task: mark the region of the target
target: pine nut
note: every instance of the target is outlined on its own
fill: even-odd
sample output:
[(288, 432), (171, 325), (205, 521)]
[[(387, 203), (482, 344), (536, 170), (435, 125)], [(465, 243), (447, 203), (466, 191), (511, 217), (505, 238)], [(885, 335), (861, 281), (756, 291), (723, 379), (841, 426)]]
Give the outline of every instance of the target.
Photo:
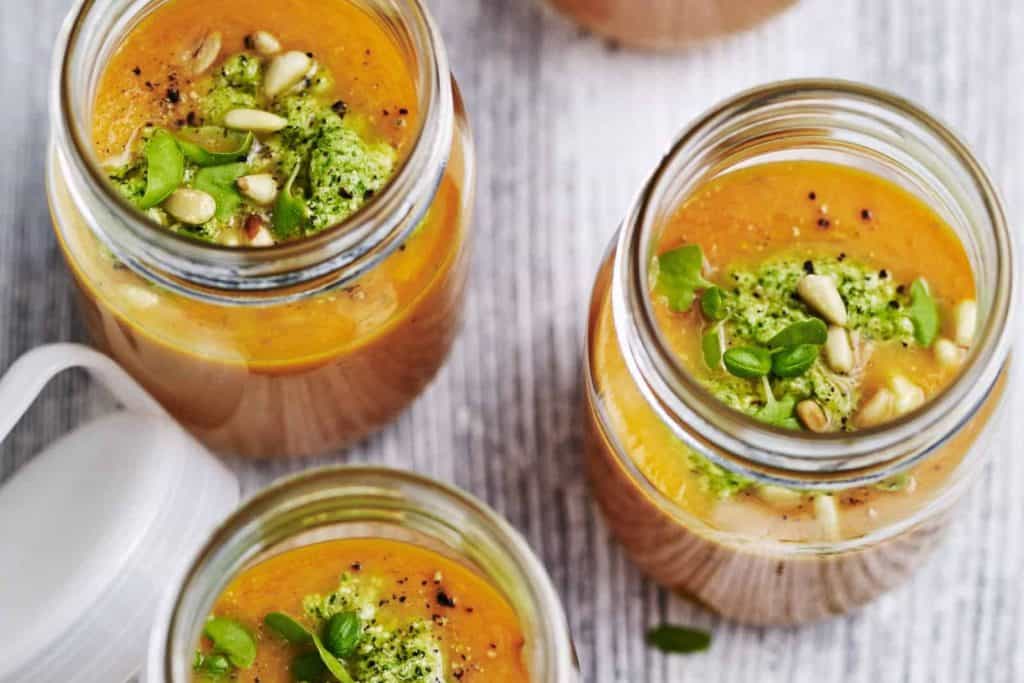
[(287, 120), (269, 112), (253, 109), (235, 109), (230, 111), (225, 115), (224, 124), (229, 128), (260, 133), (271, 133), (279, 131), (287, 126)]
[(965, 350), (958, 346), (948, 339), (943, 338), (936, 341), (933, 349), (936, 359), (941, 366), (948, 368), (956, 368), (962, 365), (966, 354)]
[(250, 47), (263, 56), (272, 56), (280, 52), (282, 47), (278, 39), (272, 34), (266, 31), (261, 30), (254, 33), (247, 37), (247, 47)]
[(278, 187), (273, 175), (266, 173), (244, 176), (238, 179), (237, 184), (238, 188), (242, 194), (251, 199), (258, 204), (267, 205), (271, 204), (276, 198), (278, 193)]
[(852, 371), (855, 363), (853, 350), (848, 332), (843, 328), (834, 325), (829, 327), (828, 333), (824, 350), (827, 363), (837, 373), (846, 374)]
[(274, 244), (273, 238), (266, 226), (265, 221), (259, 216), (255, 214), (250, 214), (246, 219), (243, 228), (244, 233), (249, 241), (250, 246), (262, 247), (271, 246)]
[(817, 402), (813, 400), (804, 400), (799, 403), (796, 408), (796, 413), (803, 425), (810, 431), (816, 433), (823, 433), (828, 431), (830, 423), (828, 416)]
[(196, 75), (202, 74), (210, 68), (219, 56), (222, 48), (222, 35), (219, 31), (205, 35), (192, 53), (190, 59), (192, 72)]
[(757, 496), (764, 502), (773, 507), (781, 509), (792, 509), (803, 503), (805, 497), (804, 494), (798, 491), (780, 486), (766, 484), (758, 486), (756, 490)]
[(977, 321), (977, 303), (973, 300), (966, 300), (959, 303), (954, 310), (955, 330), (955, 340), (957, 344), (963, 347), (970, 347), (973, 343), (976, 331)]
[(173, 218), (188, 225), (200, 225), (206, 223), (214, 217), (217, 208), (216, 202), (212, 196), (204, 192), (188, 188), (182, 188), (177, 190), (164, 202), (163, 207)]
[(263, 86), (265, 95), (270, 98), (275, 97), (303, 79), (313, 63), (311, 59), (305, 52), (291, 51), (278, 56), (272, 60), (267, 68)]
[(879, 425), (890, 419), (893, 415), (896, 400), (894, 395), (889, 389), (883, 388), (877, 391), (860, 409), (855, 418), (855, 424), (861, 428), (867, 428)]
[(895, 397), (894, 408), (896, 415), (903, 415), (913, 411), (922, 406), (926, 402), (926, 397), (923, 389), (902, 375), (897, 375), (891, 379), (890, 386)]
[(824, 275), (810, 274), (803, 277), (797, 287), (797, 292), (807, 305), (823, 317), (827, 322), (842, 327), (846, 326), (848, 319), (846, 307), (839, 292), (835, 282), (832, 278)]
[(815, 495), (814, 502), (815, 514), (825, 539), (831, 541), (840, 541), (841, 535), (838, 506), (834, 496), (827, 494)]

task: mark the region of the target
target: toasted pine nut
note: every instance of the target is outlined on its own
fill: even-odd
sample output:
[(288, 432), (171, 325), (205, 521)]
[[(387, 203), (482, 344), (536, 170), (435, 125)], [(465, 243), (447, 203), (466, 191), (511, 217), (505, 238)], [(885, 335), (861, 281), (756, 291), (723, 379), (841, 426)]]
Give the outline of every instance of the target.
[(264, 220), (259, 216), (251, 213), (246, 219), (243, 229), (245, 234), (249, 241), (250, 246), (262, 247), (271, 246), (275, 243), (273, 238), (266, 226)]
[(833, 325), (829, 327), (827, 338), (824, 350), (827, 363), (837, 373), (846, 374), (852, 371), (854, 364), (854, 354), (849, 335), (844, 328)]
[(846, 307), (840, 295), (835, 282), (830, 276), (810, 274), (803, 277), (797, 287), (797, 293), (803, 299), (805, 303), (832, 324), (843, 327), (847, 324), (848, 319)]
[(287, 126), (287, 120), (275, 114), (261, 110), (243, 108), (231, 110), (225, 115), (224, 124), (229, 128), (260, 133), (270, 133), (279, 131)]
[(203, 37), (192, 52), (190, 56), (191, 69), (194, 75), (202, 74), (210, 68), (219, 56), (222, 48), (222, 34), (219, 32), (213, 32)]
[(800, 505), (804, 501), (805, 495), (798, 491), (780, 486), (764, 484), (756, 487), (756, 493), (759, 498), (766, 503), (776, 508), (783, 509), (792, 509)]
[(238, 179), (237, 184), (238, 188), (242, 194), (259, 204), (268, 205), (276, 199), (278, 192), (278, 186), (274, 176), (268, 173), (244, 176)]
[(281, 51), (282, 47), (278, 39), (272, 34), (266, 31), (257, 31), (246, 38), (246, 46), (252, 48), (261, 55), (266, 56), (271, 56), (276, 54)]
[(893, 415), (896, 400), (893, 392), (883, 387), (877, 391), (860, 409), (855, 418), (855, 424), (862, 429), (876, 426), (890, 419)]
[(821, 529), (826, 540), (835, 541), (840, 539), (841, 535), (838, 506), (834, 496), (827, 494), (821, 494), (814, 497), (814, 502), (815, 514)]
[(964, 300), (957, 305), (954, 311), (955, 331), (955, 340), (957, 344), (963, 347), (970, 347), (973, 343), (976, 331), (977, 321), (977, 303), (973, 300)]
[(890, 386), (893, 392), (895, 398), (894, 409), (896, 415), (903, 415), (917, 409), (925, 403), (926, 397), (923, 389), (902, 375), (897, 375), (891, 379)]
[(827, 432), (830, 424), (828, 416), (817, 402), (813, 400), (804, 400), (799, 403), (796, 408), (797, 415), (805, 427), (812, 432), (817, 433), (822, 433)]
[(292, 51), (280, 55), (274, 58), (267, 68), (264, 80), (263, 89), (267, 97), (273, 98), (302, 80), (312, 65), (312, 60), (305, 52)]
[(963, 362), (966, 354), (964, 349), (958, 346), (948, 339), (942, 338), (935, 342), (933, 349), (936, 359), (941, 366), (948, 368), (955, 368), (960, 366)]
[(163, 207), (173, 218), (188, 225), (200, 225), (212, 219), (216, 212), (217, 207), (214, 198), (206, 192), (188, 188), (182, 188), (177, 190), (164, 202)]

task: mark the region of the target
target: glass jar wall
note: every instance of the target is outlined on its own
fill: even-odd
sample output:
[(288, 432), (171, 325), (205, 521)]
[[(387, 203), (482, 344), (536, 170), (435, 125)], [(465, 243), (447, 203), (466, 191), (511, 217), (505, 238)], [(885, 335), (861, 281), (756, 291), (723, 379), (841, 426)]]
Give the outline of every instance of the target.
[(91, 140), (94, 97), (104, 68), (126, 33), (167, 2), (87, 1), (66, 28), (53, 80), (54, 114), (47, 189), (56, 231), (80, 292), (81, 311), (94, 343), (132, 373), (178, 419), (217, 452), (257, 457), (287, 457), (319, 454), (340, 448), (392, 421), (426, 386), (444, 362), (458, 330), (468, 267), (469, 220), (474, 188), (473, 148), (466, 119), (437, 28), (419, 1), (334, 0), (357, 5), (392, 40), (407, 63), (415, 85), (420, 128), (395, 178), (360, 211), (343, 223), (314, 236), (268, 248), (223, 247), (182, 238), (144, 220), (107, 185)]
[(250, 567), (296, 549), (342, 540), (371, 539), (409, 544), (431, 551), (466, 568), (497, 591), (514, 609), (525, 639), (521, 656), (530, 680), (545, 683), (575, 683), (579, 676), (563, 609), (547, 574), (521, 537), (482, 503), (448, 487), (412, 474), (388, 469), (345, 467), (314, 471), (283, 481), (258, 495), (231, 517), (209, 541), (163, 606), (154, 630), (144, 680), (148, 683), (190, 682), (194, 655), (204, 624), (218, 597), (233, 579)]
[[(960, 142), (927, 114), (893, 96), (852, 83), (806, 81), (771, 85), (741, 95), (715, 109), (686, 131), (643, 191), (601, 267), (593, 292), (587, 338), (586, 455), (593, 489), (611, 528), (640, 567), (658, 582), (690, 596), (729, 618), (757, 624), (796, 623), (845, 612), (869, 601), (908, 576), (934, 546), (955, 514), (955, 503), (990, 455), (984, 437), (1002, 392), (1016, 279), (1011, 237), (999, 203), (986, 176)], [(952, 226), (963, 245), (976, 279), (979, 311), (977, 341), (954, 383), (922, 408), (891, 423), (861, 431), (816, 434), (772, 428), (724, 405), (696, 382), (666, 346), (650, 305), (648, 268), (659, 233), (681, 203), (701, 184), (737, 169), (786, 160), (813, 160), (859, 168), (891, 181), (919, 197)], [(723, 498), (702, 491), (700, 473), (711, 467), (729, 482), (733, 495)], [(900, 477), (917, 484), (884, 499), (874, 488)]]

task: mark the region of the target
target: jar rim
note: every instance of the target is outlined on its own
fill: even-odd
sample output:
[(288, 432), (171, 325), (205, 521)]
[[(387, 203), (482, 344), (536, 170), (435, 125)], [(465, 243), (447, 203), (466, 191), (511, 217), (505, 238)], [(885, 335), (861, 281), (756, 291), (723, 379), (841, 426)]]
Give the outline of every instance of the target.
[[(167, 230), (149, 220), (111, 186), (93, 149), (89, 118), (76, 111), (75, 90), (81, 87), (85, 66), (74, 63), (83, 38), (96, 30), (87, 23), (93, 13), (109, 9), (112, 0), (79, 0), (67, 16), (56, 44), (51, 83), (51, 129), (59, 160), (69, 178), (69, 190), (88, 225), (104, 245), (140, 276), (187, 296), (212, 302), (251, 305), (288, 302), (313, 294), (342, 287), (373, 268), (402, 244), (425, 216), (441, 184), (454, 137), (454, 96), (447, 53), (441, 33), (423, 0), (404, 0), (386, 5), (390, 18), (398, 21), (407, 32), (405, 46), (415, 58), (414, 75), (423, 116), (408, 155), (384, 188), (356, 213), (312, 236), (267, 247), (229, 246), (201, 242)], [(121, 41), (136, 21), (165, 0), (127, 0), (128, 7), (108, 18), (116, 41)], [(89, 197), (103, 208), (93, 211), (84, 200)], [(105, 62), (105, 52), (94, 55)]]
[[(311, 469), (282, 479), (253, 496), (218, 527), (194, 557), (173, 591), (167, 595), (158, 616), (150, 645), (148, 665), (151, 674), (160, 672), (156, 680), (176, 681), (183, 660), (180, 651), (182, 631), (189, 631), (188, 614), (198, 606), (204, 617), (212, 606), (212, 601), (243, 568), (264, 558), (262, 554), (306, 532), (352, 520), (331, 517), (329, 511), (373, 510), (378, 516), (368, 520), (401, 527), (419, 513), (432, 524), (442, 524), (450, 531), (482, 544), (502, 562), (511, 564), (516, 584), (529, 592), (529, 599), (540, 620), (532, 645), (542, 650), (545, 681), (564, 683), (574, 680), (575, 663), (568, 625), (562, 604), (551, 578), (522, 535), (485, 503), (468, 493), (446, 483), (416, 473), (392, 468), (357, 465), (340, 465)], [(523, 619), (519, 606), (502, 586), (473, 561), (471, 570), (498, 590)], [(465, 551), (465, 547), (454, 547), (438, 535), (435, 540), (455, 552)], [(216, 586), (209, 584), (203, 572), (219, 573)], [(317, 523), (299, 524), (294, 518), (305, 520), (315, 516)], [(193, 600), (190, 596), (201, 591), (208, 599)], [(413, 525), (418, 532), (429, 535), (431, 531)], [(258, 552), (253, 550), (260, 541), (267, 545)], [(248, 545), (243, 554), (237, 554), (238, 545)], [(345, 508), (343, 500), (362, 507)], [(289, 521), (297, 525), (294, 530), (284, 525)]]
[[(742, 92), (712, 108), (684, 130), (640, 193), (620, 233), (614, 267), (612, 297), (615, 326), (629, 370), (651, 407), (689, 447), (717, 464), (766, 483), (826, 490), (872, 483), (903, 470), (932, 453), (964, 424), (987, 398), (1008, 359), (1017, 282), (1014, 242), (999, 197), (985, 171), (963, 142), (942, 123), (906, 99), (874, 87), (841, 80), (801, 79), (768, 84)], [(991, 307), (974, 348), (955, 382), (915, 412), (880, 426), (850, 433), (812, 434), (769, 426), (720, 402), (694, 378), (668, 346), (655, 319), (648, 292), (651, 237), (657, 230), (656, 204), (679, 160), (696, 152), (709, 136), (741, 117), (769, 109), (817, 99), (840, 98), (879, 110), (913, 125), (943, 147), (974, 186), (995, 244), (996, 271)]]

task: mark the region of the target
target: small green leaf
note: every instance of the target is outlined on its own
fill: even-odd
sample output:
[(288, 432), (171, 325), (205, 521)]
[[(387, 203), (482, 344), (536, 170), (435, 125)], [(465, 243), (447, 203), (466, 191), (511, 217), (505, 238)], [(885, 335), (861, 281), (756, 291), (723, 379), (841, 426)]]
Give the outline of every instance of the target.
[(255, 138), (250, 131), (236, 150), (224, 152), (212, 152), (195, 143), (184, 140), (178, 139), (178, 144), (187, 159), (202, 167), (218, 166), (245, 159), (250, 151)]
[(748, 379), (760, 378), (766, 375), (772, 370), (772, 356), (767, 350), (756, 347), (734, 347), (724, 353), (723, 361), (727, 370), (735, 376)]
[(312, 634), (313, 641), (323, 663), (334, 677), (341, 683), (355, 683), (344, 666), (344, 665), (328, 651), (320, 639), (316, 634)]
[(193, 670), (204, 677), (217, 680), (226, 676), (232, 671), (232, 666), (227, 657), (221, 654), (213, 654), (205, 656), (197, 650), (193, 665)]
[(307, 219), (307, 209), (305, 201), (301, 196), (293, 194), (292, 188), (300, 167), (296, 165), (284, 188), (279, 192), (273, 214), (272, 226), (275, 236), (281, 239), (288, 239), (299, 235)]
[(911, 301), (908, 314), (913, 325), (915, 338), (918, 343), (927, 348), (933, 344), (940, 330), (940, 319), (938, 307), (936, 302), (930, 293), (926, 282), (922, 279), (917, 279), (912, 284), (910, 289)]
[(715, 327), (704, 334), (701, 341), (703, 357), (707, 367), (713, 370), (718, 370), (721, 366), (723, 352), (719, 328)]
[(772, 337), (768, 344), (771, 349), (807, 344), (822, 345), (826, 343), (828, 331), (827, 325), (821, 320), (817, 318), (812, 318), (807, 320), (791, 324)]
[(225, 618), (210, 618), (204, 628), (204, 634), (212, 641), (215, 652), (226, 655), (232, 665), (238, 668), (250, 668), (256, 659), (256, 645), (252, 636), (239, 622)]
[(781, 378), (794, 378), (806, 373), (818, 358), (821, 347), (814, 344), (801, 344), (799, 345), (786, 347), (774, 355), (772, 359), (772, 373)]
[(880, 481), (874, 485), (875, 489), (886, 492), (899, 492), (908, 488), (913, 480), (912, 476), (905, 473), (901, 473)]
[(198, 171), (192, 184), (194, 189), (203, 191), (211, 195), (216, 202), (217, 208), (216, 217), (220, 220), (228, 220), (242, 202), (242, 198), (235, 186), (237, 179), (246, 173), (248, 166), (242, 162), (234, 163), (203, 168)]
[(146, 188), (145, 193), (139, 203), (140, 208), (147, 210), (159, 205), (181, 186), (184, 178), (185, 168), (184, 155), (174, 136), (165, 129), (157, 129), (145, 146), (144, 153), (147, 165)]
[(290, 665), (290, 671), (292, 675), (292, 679), (297, 683), (323, 683), (327, 678), (329, 672), (320, 657), (318, 652), (307, 652), (294, 657)]
[(299, 645), (311, 642), (312, 638), (312, 634), (303, 626), (298, 622), (286, 614), (278, 612), (273, 612), (266, 615), (263, 620), (265, 626), (272, 631), (290, 643)]
[(787, 429), (800, 430), (801, 426), (794, 413), (797, 402), (796, 397), (788, 396), (777, 400), (772, 392), (769, 380), (765, 377), (762, 382), (765, 399), (765, 405), (753, 415), (754, 419), (774, 426)]
[(651, 629), (647, 634), (647, 643), (665, 653), (687, 654), (707, 650), (711, 643), (711, 635), (706, 631), (686, 627), (664, 625)]
[(705, 290), (702, 295), (700, 301), (702, 311), (707, 318), (714, 321), (722, 321), (727, 315), (724, 290), (716, 286), (712, 286)]
[(346, 612), (333, 615), (325, 626), (323, 639), (328, 650), (337, 657), (346, 658), (353, 654), (360, 640), (362, 633), (362, 624), (358, 615), (354, 612)]
[(700, 245), (687, 245), (662, 254), (658, 258), (658, 276), (657, 289), (659, 293), (667, 297), (670, 308), (678, 312), (689, 311), (696, 296), (695, 290), (712, 286), (701, 274), (703, 266), (703, 255)]

